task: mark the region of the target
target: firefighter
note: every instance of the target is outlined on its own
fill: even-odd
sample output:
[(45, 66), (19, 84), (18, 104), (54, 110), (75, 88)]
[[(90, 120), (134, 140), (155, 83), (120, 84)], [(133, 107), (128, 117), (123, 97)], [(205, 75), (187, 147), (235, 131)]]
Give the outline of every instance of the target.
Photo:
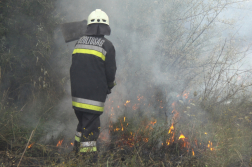
[(74, 150), (83, 154), (84, 153), (97, 152), (96, 141), (98, 138), (100, 130), (100, 116), (104, 110), (104, 105), (107, 95), (111, 93), (111, 90), (115, 85), (116, 64), (115, 57), (115, 50), (113, 44), (109, 40), (104, 37), (104, 35), (110, 35), (111, 30), (109, 26), (109, 19), (106, 13), (100, 9), (95, 9), (88, 17), (86, 34), (78, 40), (75, 46), (75, 48), (72, 54), (72, 64), (70, 70), (71, 89), (72, 99), (72, 105), (78, 120), (77, 131), (75, 135)]

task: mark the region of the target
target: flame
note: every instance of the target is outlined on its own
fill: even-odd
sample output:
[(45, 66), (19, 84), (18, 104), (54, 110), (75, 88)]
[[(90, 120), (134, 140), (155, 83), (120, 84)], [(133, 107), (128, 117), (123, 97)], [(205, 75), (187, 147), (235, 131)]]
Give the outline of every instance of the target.
[(126, 118), (124, 115), (124, 123)]
[(33, 146), (35, 142), (31, 144), (28, 146), (28, 149), (32, 147)]
[(175, 115), (173, 115), (173, 120), (176, 120), (178, 118), (179, 114), (175, 109), (171, 112)]
[(173, 122), (168, 132), (169, 135), (174, 129)]
[(103, 141), (107, 142), (109, 139), (109, 134), (107, 134), (111, 132), (109, 130), (108, 133), (106, 131), (102, 131), (99, 136), (99, 138)]
[(57, 147), (61, 146), (63, 141), (63, 139), (59, 141), (58, 142), (56, 146)]
[[(148, 129), (149, 128), (150, 130), (153, 130), (153, 127), (152, 126), (154, 126), (157, 123), (157, 120), (156, 119), (154, 121), (152, 121), (146, 125), (146, 129)], [(151, 126), (151, 125), (153, 125)]]
[(183, 139), (185, 139), (185, 136), (182, 134), (180, 135), (178, 140)]
[(153, 125), (157, 123), (156, 119), (155, 121), (152, 121), (149, 123)]
[(141, 96), (137, 96), (138, 100), (139, 101), (144, 98), (143, 96), (139, 97)]
[(190, 144), (187, 140), (187, 138), (182, 134), (180, 135), (178, 140), (179, 140), (183, 141), (182, 145), (183, 149), (185, 147), (189, 148)]
[(114, 130), (115, 131), (119, 131), (121, 129), (116, 127)]
[(184, 96), (187, 100), (189, 93), (185, 93), (184, 95), (183, 93), (183, 98)]
[(207, 132), (204, 133), (207, 135)]
[(143, 140), (146, 144), (148, 142), (148, 138), (143, 138)]
[(162, 103), (162, 99), (160, 102), (160, 106), (158, 106), (162, 109), (163, 108)]
[(195, 156), (194, 150), (192, 148), (192, 156)]
[(134, 110), (138, 109), (138, 105), (136, 104), (134, 105), (133, 105), (132, 109)]
[(209, 141), (207, 147), (212, 151), (215, 149), (212, 147), (212, 143), (213, 142)]
[(69, 143), (73, 146), (74, 146), (74, 143)]
[(171, 144), (170, 143), (168, 139), (167, 138), (166, 143), (167, 146)]
[(183, 97), (187, 99), (189, 95), (189, 92), (184, 91), (183, 93)]
[(130, 100), (126, 100), (125, 105), (124, 103), (125, 107), (129, 102), (130, 104)]
[(175, 102), (172, 103), (172, 108), (175, 109)]

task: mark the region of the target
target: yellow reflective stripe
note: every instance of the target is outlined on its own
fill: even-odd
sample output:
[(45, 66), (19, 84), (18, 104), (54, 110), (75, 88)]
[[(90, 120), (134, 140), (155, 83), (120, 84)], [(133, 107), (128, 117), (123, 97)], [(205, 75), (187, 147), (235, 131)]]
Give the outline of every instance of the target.
[(75, 141), (80, 142), (80, 140), (81, 138), (77, 136), (75, 136)]
[(91, 54), (101, 58), (104, 62), (105, 61), (105, 57), (102, 53), (95, 50), (85, 49), (74, 49), (73, 54), (79, 53), (86, 54)]
[(84, 148), (80, 148), (80, 152), (93, 152), (97, 151), (97, 148), (95, 147), (82, 147)]
[(104, 108), (104, 107), (95, 106), (93, 105), (80, 103), (72, 101), (72, 105), (75, 107), (82, 108), (83, 109), (87, 109), (96, 111), (103, 112)]

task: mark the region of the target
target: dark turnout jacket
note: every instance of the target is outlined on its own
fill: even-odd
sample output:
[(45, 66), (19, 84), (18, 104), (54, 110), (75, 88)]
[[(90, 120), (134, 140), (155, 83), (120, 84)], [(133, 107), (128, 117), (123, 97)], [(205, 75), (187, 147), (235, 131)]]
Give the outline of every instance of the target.
[(72, 97), (72, 104), (74, 109), (76, 110), (88, 112), (96, 114), (102, 114), (104, 107), (104, 103), (106, 99), (107, 93), (113, 88), (114, 84), (116, 71), (115, 50), (113, 44), (102, 35), (92, 35), (90, 36), (84, 36), (79, 39), (75, 46), (72, 56), (72, 64), (70, 70), (71, 89)]

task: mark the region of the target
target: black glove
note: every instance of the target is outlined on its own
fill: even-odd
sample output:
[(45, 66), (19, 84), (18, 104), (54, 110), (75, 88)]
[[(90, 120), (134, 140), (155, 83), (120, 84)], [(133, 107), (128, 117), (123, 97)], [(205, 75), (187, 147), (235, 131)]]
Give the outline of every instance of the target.
[(111, 94), (111, 89), (107, 89), (107, 94)]
[(108, 89), (110, 89), (111, 90), (116, 84), (115, 80), (114, 82), (108, 83)]

